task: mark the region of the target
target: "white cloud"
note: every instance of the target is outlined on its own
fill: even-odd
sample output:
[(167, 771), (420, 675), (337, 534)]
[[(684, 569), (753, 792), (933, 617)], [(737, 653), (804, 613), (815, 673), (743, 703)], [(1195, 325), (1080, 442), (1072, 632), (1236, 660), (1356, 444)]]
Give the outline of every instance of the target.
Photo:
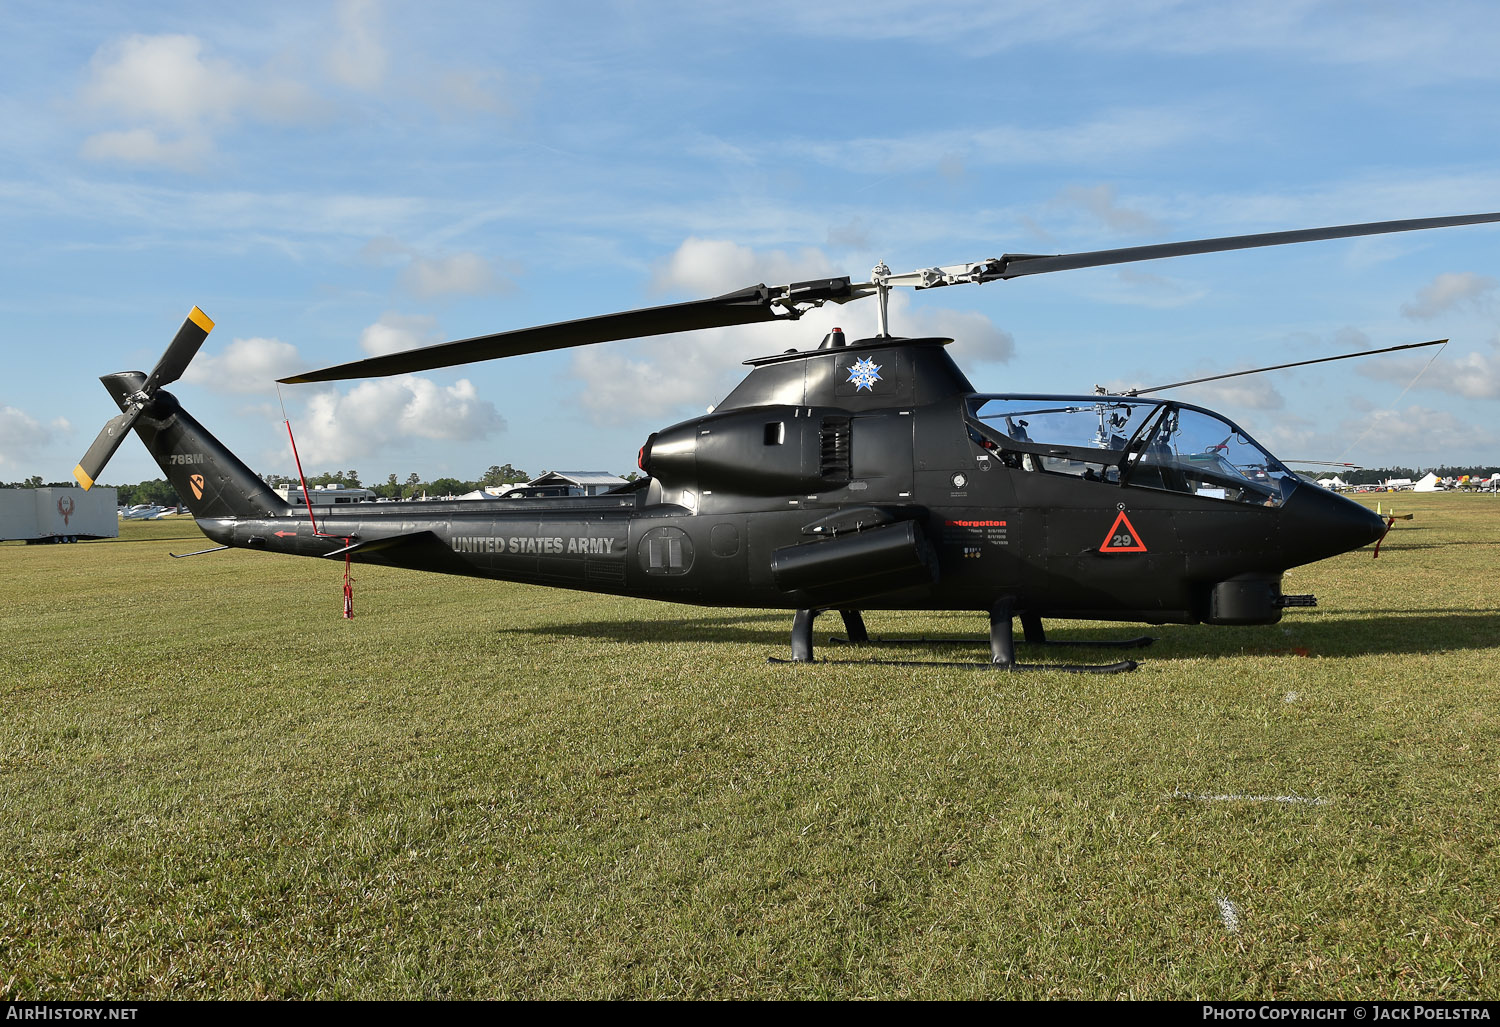
[(1189, 401), (1212, 408), (1223, 408), (1233, 410), (1282, 410), (1286, 404), (1285, 398), (1266, 377), (1253, 375), (1218, 383), (1208, 383), (1193, 387), (1182, 395)]
[(310, 460), (333, 463), (371, 454), (413, 439), (461, 441), (480, 440), (505, 429), (505, 421), (490, 402), (480, 399), (472, 383), (465, 378), (445, 387), (414, 374), (359, 383), (345, 395), (335, 389), (317, 393), (308, 401), (305, 416), (306, 428), (298, 428), (307, 440), (301, 447)]
[(1439, 360), (1434, 366), (1434, 370), (1439, 372), (1438, 387), (1468, 398), (1479, 399), (1500, 399), (1500, 353), (1487, 354), (1476, 351), (1455, 357), (1448, 361)]
[(305, 87), (266, 68), (250, 73), (227, 60), (203, 55), (203, 42), (195, 36), (178, 34), (148, 36), (136, 34), (108, 43), (95, 52), (81, 97), (87, 108), (124, 120), (129, 127), (102, 131), (86, 138), (81, 152), (90, 159), (159, 164), (186, 170), (198, 167), (213, 150), (214, 132), (244, 115), (267, 121), (302, 121), (319, 107)]
[(1494, 278), (1471, 272), (1450, 272), (1440, 274), (1419, 291), (1414, 301), (1402, 306), (1401, 313), (1408, 318), (1428, 320), (1462, 307), (1481, 305), (1485, 299), (1500, 283)]
[(188, 384), (198, 385), (220, 392), (242, 394), (273, 392), (277, 378), (286, 377), (307, 367), (294, 345), (276, 339), (253, 337), (235, 339), (217, 355), (199, 353), (183, 374), (181, 379)]
[(162, 139), (154, 129), (137, 128), (128, 130), (100, 132), (88, 137), (81, 146), (81, 154), (88, 159), (102, 161), (119, 161), (132, 164), (158, 165), (183, 170), (195, 170), (203, 166), (213, 150), (212, 141), (205, 133), (193, 133), (173, 139)]
[(506, 117), (515, 114), (515, 106), (509, 98), (511, 91), (503, 78), (496, 72), (455, 69), (424, 78), (423, 93), (432, 107), (440, 112), (489, 114)]
[(1487, 78), (1495, 76), (1494, 62), (1487, 58), (1500, 40), (1485, 7), (1459, 0), (1413, 8), (1300, 0), (1271, 4), (1192, 4), (1174, 0), (1146, 0), (1128, 5), (1096, 0), (1059, 4), (1044, 0), (1022, 0), (977, 8), (929, 6), (916, 10), (902, 0), (859, 0), (858, 4), (773, 4), (767, 14), (798, 33), (816, 33), (842, 38), (899, 39), (910, 46), (919, 43), (956, 49), (962, 55), (975, 56), (1045, 45), (1100, 52), (1142, 51), (1200, 55), (1258, 51), (1325, 64), (1379, 65), (1385, 72), (1420, 79)]
[(55, 440), (56, 436), (70, 432), (72, 427), (66, 419), (58, 418), (45, 425), (21, 409), (8, 406), (0, 406), (0, 465), (15, 465), (32, 458), (43, 448)]
[(1428, 355), (1379, 358), (1362, 362), (1358, 370), (1364, 377), (1410, 386), (1441, 391), (1471, 399), (1500, 399), (1500, 338), (1491, 342), (1489, 352), (1477, 350), (1450, 356), (1445, 349), (1435, 360)]
[(759, 251), (729, 241), (689, 237), (669, 257), (655, 268), (651, 283), (655, 291), (688, 293), (698, 298), (718, 295), (756, 284), (783, 285), (795, 281), (805, 281), (833, 274), (834, 263), (818, 249), (809, 247), (792, 254), (781, 250)]
[(1102, 301), (1155, 309), (1175, 309), (1193, 304), (1206, 295), (1206, 290), (1181, 279), (1128, 267), (1124, 267), (1097, 278), (1088, 292), (1092, 297)]
[(389, 57), (380, 36), (380, 6), (373, 0), (344, 0), (339, 6), (338, 19), (341, 35), (334, 43), (329, 54), (330, 69), (334, 78), (347, 85), (362, 90), (374, 90), (384, 81)]
[(1495, 445), (1500, 439), (1492, 428), (1466, 423), (1449, 411), (1434, 410), (1414, 405), (1402, 410), (1381, 410), (1368, 415), (1362, 420), (1349, 419), (1343, 422), (1344, 431), (1352, 437), (1356, 435), (1380, 440), (1381, 448), (1411, 453), (1416, 456), (1425, 455), (1429, 461), (1443, 461), (1445, 453)]
[(912, 306), (904, 294), (892, 295), (890, 307), (892, 333), (913, 337), (945, 337), (955, 339), (950, 352), (961, 365), (982, 362), (1008, 362), (1015, 354), (1014, 337), (1009, 333), (999, 328), (986, 316), (977, 312)]
[(1283, 410), (1273, 418), (1240, 418), (1242, 426), (1274, 454), (1289, 460), (1301, 460), (1322, 459), (1316, 454), (1335, 453), (1347, 440), (1336, 440), (1320, 432), (1312, 420)]
[(1169, 146), (1192, 140), (1201, 145), (1222, 129), (1221, 118), (1212, 118), (1196, 110), (1167, 108), (1105, 111), (1101, 116), (1073, 124), (1040, 128), (1016, 125), (998, 125), (975, 129), (924, 131), (904, 135), (846, 139), (833, 142), (809, 139), (791, 140), (782, 146), (792, 156), (804, 157), (839, 169), (858, 169), (873, 174), (930, 172), (950, 175), (955, 167), (991, 168), (1038, 164), (1051, 168), (1075, 165), (1097, 166), (1102, 162), (1155, 152)]
[(370, 356), (379, 356), (433, 344), (439, 341), (436, 336), (436, 321), (433, 317), (422, 315), (409, 316), (388, 312), (381, 316), (380, 320), (364, 329), (360, 338), (360, 346)]
[(443, 295), (481, 295), (506, 291), (514, 287), (507, 279), (498, 274), (486, 258), (470, 251), (443, 257), (429, 258), (414, 257), (401, 274), (401, 286), (421, 299)]
[(1120, 205), (1116, 198), (1114, 187), (1108, 183), (1095, 186), (1069, 186), (1059, 193), (1056, 202), (1062, 206), (1078, 207), (1097, 218), (1110, 230), (1123, 233), (1160, 233), (1163, 227), (1160, 222), (1141, 211)]
[[(1228, 412), (1245, 410), (1283, 410), (1286, 405), (1285, 398), (1267, 377), (1255, 375), (1247, 375), (1241, 378), (1183, 387), (1179, 394), (1183, 401)], [(1118, 393), (1128, 390), (1154, 389), (1158, 386), (1168, 384), (1160, 381), (1149, 382), (1137, 379), (1131, 380), (1117, 378), (1103, 383), (1108, 392)], [(1183, 372), (1177, 377), (1184, 381), (1228, 372), (1221, 369), (1205, 368), (1201, 366)], [(1155, 399), (1158, 394), (1154, 391), (1148, 394)]]
[(872, 242), (870, 231), (863, 217), (855, 216), (844, 222), (828, 226), (826, 234), (828, 245), (846, 249), (867, 250)]
[(84, 100), (95, 107), (150, 123), (189, 129), (203, 122), (228, 119), (247, 99), (253, 88), (246, 75), (227, 61), (203, 58), (201, 40), (191, 35), (133, 35), (105, 45), (93, 57), (90, 80), (83, 90)]

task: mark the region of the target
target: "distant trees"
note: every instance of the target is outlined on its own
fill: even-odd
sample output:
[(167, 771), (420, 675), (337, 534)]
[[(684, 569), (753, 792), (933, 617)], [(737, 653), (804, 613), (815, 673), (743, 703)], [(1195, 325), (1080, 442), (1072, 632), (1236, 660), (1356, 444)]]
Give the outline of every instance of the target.
[(435, 496), (461, 495), (474, 490), (478, 485), (473, 482), (465, 482), (449, 477), (435, 479), (428, 484), (427, 489), (429, 496)]
[[(384, 499), (409, 499), (424, 496), (461, 495), (478, 489), (528, 482), (533, 475), (506, 462), (500, 465), (491, 465), (477, 481), (467, 481), (444, 476), (425, 483), (418, 473), (412, 471), (402, 483), (396, 473), (389, 474), (384, 482), (364, 486), (356, 469), (326, 472), (306, 477), (308, 486), (339, 485), (350, 488), (367, 487)], [(159, 478), (133, 485), (117, 485), (119, 500), (122, 505), (154, 504), (166, 506), (180, 505), (181, 501), (174, 487), (167, 480)], [(21, 481), (0, 482), (0, 488), (73, 487), (74, 481), (45, 482), (38, 474)], [(260, 473), (262, 480), (273, 487), (299, 484), (296, 474)], [(1476, 469), (1439, 469), (1440, 474), (1490, 474)], [(1376, 472), (1355, 472), (1383, 476), (1403, 476), (1418, 477), (1415, 473), (1398, 474), (1395, 470)], [(630, 471), (623, 477), (632, 482), (640, 476), (637, 471)]]
[(479, 485), (485, 487), (490, 487), (513, 483), (530, 481), (531, 477), (526, 471), (514, 468), (510, 463), (502, 465), (491, 465), (480, 480)]
[[(1391, 479), (1405, 479), (1418, 480), (1428, 472), (1420, 468), (1396, 467), (1380, 468), (1339, 471), (1338, 476), (1351, 485), (1367, 485), (1378, 484)], [(1444, 465), (1429, 469), (1440, 478), (1457, 478), (1465, 475), (1487, 478), (1500, 469), (1493, 466), (1478, 466), (1458, 467)]]
[(73, 481), (65, 481), (44, 482), (40, 476), (34, 475), (22, 481), (10, 482), (0, 482), (0, 488), (29, 488), (64, 487), (76, 487), (77, 483)]
[(164, 479), (155, 479), (135, 485), (126, 485), (116, 486), (118, 502), (125, 506), (148, 504), (163, 506), (178, 506), (181, 502), (175, 487)]

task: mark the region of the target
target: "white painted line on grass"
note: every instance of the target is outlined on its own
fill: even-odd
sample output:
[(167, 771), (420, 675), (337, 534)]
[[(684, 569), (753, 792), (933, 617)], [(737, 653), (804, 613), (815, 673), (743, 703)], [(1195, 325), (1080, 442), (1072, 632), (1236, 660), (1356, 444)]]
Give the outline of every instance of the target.
[(1226, 930), (1231, 933), (1238, 933), (1240, 926), (1240, 922), (1237, 907), (1226, 897), (1221, 897), (1216, 900), (1220, 916)]
[(1222, 794), (1218, 795), (1200, 794), (1179, 790), (1172, 792), (1173, 798), (1207, 802), (1270, 802), (1288, 804), (1327, 805), (1329, 800), (1319, 797), (1306, 797), (1293, 794), (1281, 795)]

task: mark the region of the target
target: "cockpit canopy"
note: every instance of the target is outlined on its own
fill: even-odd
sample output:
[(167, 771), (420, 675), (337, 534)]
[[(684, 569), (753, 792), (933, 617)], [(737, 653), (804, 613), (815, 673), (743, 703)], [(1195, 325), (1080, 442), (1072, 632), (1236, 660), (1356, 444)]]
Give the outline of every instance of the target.
[(1285, 502), (1301, 480), (1230, 421), (1202, 408), (1162, 400), (1105, 396), (1070, 397), (1014, 395), (994, 396), (978, 395), (967, 400), (971, 439), (1009, 465), (1040, 473), (1062, 474), (1127, 487), (1153, 488), (1239, 503), (1278, 506)]

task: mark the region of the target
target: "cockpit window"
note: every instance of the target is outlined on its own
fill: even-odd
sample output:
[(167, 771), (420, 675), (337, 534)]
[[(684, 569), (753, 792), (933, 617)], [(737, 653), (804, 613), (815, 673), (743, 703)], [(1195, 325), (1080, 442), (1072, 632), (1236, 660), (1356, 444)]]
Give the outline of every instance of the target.
[(1280, 506), (1289, 496), (1300, 480), (1232, 424), (1205, 411), (1168, 404), (1162, 417), (1152, 426), (1138, 459), (1127, 476), (1128, 483), (1259, 505)]
[[(1012, 466), (1080, 477), (1089, 480), (1119, 483), (1121, 466), (1127, 445), (1161, 406), (1160, 402), (1098, 397), (1075, 398), (1041, 397), (978, 397), (971, 408), (976, 419), (995, 433), (988, 448), (1000, 448), (1002, 460)], [(1072, 453), (1045, 452), (1005, 453), (1005, 440), (1053, 448), (1067, 447)], [(1101, 450), (1100, 460), (1091, 460), (1077, 450)]]
[(1009, 466), (1135, 487), (1162, 489), (1215, 499), (1261, 505), (1281, 505), (1299, 480), (1230, 422), (1202, 409), (1157, 400), (1117, 397), (1076, 397), (980, 396), (970, 400), (972, 432), (978, 444), (995, 452)]
[(1163, 405), (1159, 402), (1108, 398), (1034, 400), (1007, 398), (988, 398), (975, 410), (978, 418), (1013, 439), (1055, 445), (1122, 450), (1142, 424)]

